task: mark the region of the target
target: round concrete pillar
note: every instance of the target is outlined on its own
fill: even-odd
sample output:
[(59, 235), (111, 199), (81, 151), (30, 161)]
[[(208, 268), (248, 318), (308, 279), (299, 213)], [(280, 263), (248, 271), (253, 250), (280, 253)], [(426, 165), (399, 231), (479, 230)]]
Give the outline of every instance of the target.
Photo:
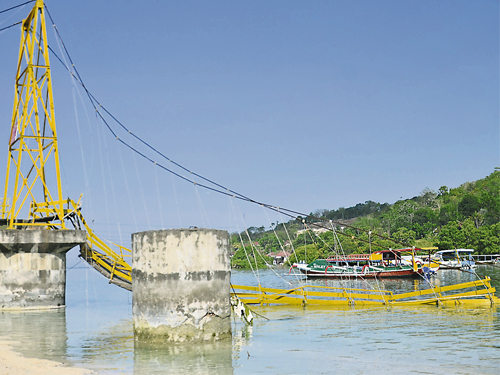
[(229, 240), (227, 231), (194, 228), (194, 229), (165, 230), (141, 232), (132, 235), (132, 281), (134, 332), (137, 340), (145, 339), (158, 341), (183, 342), (218, 340), (231, 336), (230, 276)]

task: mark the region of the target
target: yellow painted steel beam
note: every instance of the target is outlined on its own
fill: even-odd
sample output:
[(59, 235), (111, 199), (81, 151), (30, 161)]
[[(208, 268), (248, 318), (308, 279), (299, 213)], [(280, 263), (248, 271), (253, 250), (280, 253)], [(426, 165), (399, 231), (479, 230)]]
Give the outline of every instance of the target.
[(490, 278), (486, 277), (485, 279), (469, 282), (447, 286), (441, 287), (434, 287), (430, 289), (399, 294), (394, 295), (394, 299), (398, 300), (399, 299), (411, 298), (428, 294), (438, 294), (454, 290), (460, 289), (464, 289), (472, 287), (479, 287), (483, 286), (489, 288), (490, 286)]
[[(380, 291), (361, 289), (333, 288), (308, 285), (288, 290), (250, 286), (232, 285), (235, 294), (245, 303), (266, 305), (276, 304), (305, 305), (338, 305), (375, 306), (379, 305), (398, 306), (407, 306), (437, 304), (452, 305), (482, 305), (495, 304), (499, 301), (495, 294), (495, 288), (490, 285), (490, 280), (487, 276), (485, 279), (415, 292), (398, 294), (394, 295), (389, 291)], [(458, 293), (443, 296), (442, 292), (463, 291)], [(334, 291), (318, 291), (305, 289), (329, 289)], [(417, 297), (434, 294), (433, 298), (419, 298)], [(470, 291), (464, 291), (465, 289), (483, 287), (485, 289), (477, 289)]]
[[(27, 18), (23, 21), (15, 85), (15, 91), (4, 192), (4, 198), (2, 204), (2, 218), (8, 219), (8, 229), (34, 225), (17, 219), (22, 215), (27, 215), (27, 203), (50, 203), (51, 209), (50, 213), (57, 216), (58, 222), (51, 222), (50, 227), (66, 229), (63, 210), (58, 145), (55, 118), (49, 55), (45, 19), (45, 12), (43, 0), (37, 0)], [(54, 189), (49, 189), (48, 174), (56, 177), (49, 183)], [(11, 198), (11, 204), (7, 206), (8, 198)], [(41, 217), (45, 213), (40, 211)]]
[[(280, 298), (271, 298), (267, 295), (261, 295), (245, 296), (237, 294), (241, 301), (248, 304), (252, 304), (271, 305), (275, 304), (286, 305), (317, 305), (372, 306), (407, 306), (430, 305), (438, 305), (451, 306), (455, 305), (480, 306), (488, 306), (499, 303), (499, 299), (495, 296), (489, 297), (490, 291), (485, 290), (475, 295), (476, 298), (470, 298), (465, 294), (459, 294), (443, 298), (436, 298), (408, 301), (377, 301), (354, 299), (316, 299), (318, 298), (305, 299), (283, 296)], [(477, 298), (482, 296), (484, 298)]]
[(87, 243), (84, 249), (81, 251), (83, 259), (93, 266), (96, 265), (109, 273), (109, 279), (111, 283), (117, 277), (125, 283), (131, 285), (132, 281), (132, 268), (130, 264), (126, 262), (125, 258), (131, 257), (131, 250), (123, 246), (116, 245), (120, 253), (115, 252), (111, 247), (98, 237), (88, 225), (81, 212), (79, 203), (75, 203), (72, 199), (68, 199), (68, 212), (66, 215), (78, 220), (87, 232)]
[[(232, 285), (232, 289), (238, 289), (258, 291), (262, 291), (268, 293), (283, 293), (284, 289), (263, 287), (261, 286), (250, 286)], [(346, 288), (338, 287), (319, 286), (311, 285), (306, 285), (299, 287), (289, 290), (296, 290), (308, 288), (320, 289), (335, 290), (343, 290)], [(382, 293), (390, 295), (394, 294), (390, 291), (383, 290), (365, 289), (349, 288), (350, 291), (363, 292), (369, 292)]]

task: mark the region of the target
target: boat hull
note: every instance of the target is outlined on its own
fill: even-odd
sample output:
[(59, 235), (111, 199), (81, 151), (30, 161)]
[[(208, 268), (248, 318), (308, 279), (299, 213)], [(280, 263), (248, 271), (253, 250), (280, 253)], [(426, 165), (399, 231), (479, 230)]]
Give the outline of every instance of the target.
[(389, 278), (412, 277), (421, 277), (421, 270), (416, 272), (412, 269), (382, 270), (384, 271), (372, 271), (364, 273), (362, 272), (339, 272), (327, 271), (327, 272), (320, 270), (316, 271), (310, 269), (297, 267), (301, 273), (305, 275), (309, 278), (376, 278)]

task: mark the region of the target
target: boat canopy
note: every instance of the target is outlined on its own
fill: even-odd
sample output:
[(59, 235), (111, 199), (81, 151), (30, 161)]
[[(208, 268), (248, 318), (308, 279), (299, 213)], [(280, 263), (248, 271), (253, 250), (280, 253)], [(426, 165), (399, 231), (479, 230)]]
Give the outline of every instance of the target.
[(451, 254), (460, 253), (465, 253), (472, 254), (474, 251), (474, 249), (456, 249), (452, 250), (441, 250), (436, 252), (435, 254), (446, 254), (453, 253)]

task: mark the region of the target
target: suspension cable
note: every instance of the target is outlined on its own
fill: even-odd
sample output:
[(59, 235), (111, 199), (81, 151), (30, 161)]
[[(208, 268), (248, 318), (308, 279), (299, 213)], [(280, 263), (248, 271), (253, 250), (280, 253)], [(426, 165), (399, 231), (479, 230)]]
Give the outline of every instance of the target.
[(1, 32), (5, 30), (20, 24), (23, 22), (21, 21), (18, 22), (11, 25), (0, 29), (0, 33)]
[[(230, 189), (187, 168), (176, 162), (161, 152), (144, 140), (130, 130), (121, 122), (106, 108), (97, 100), (87, 88), (78, 72), (57, 28), (48, 10), (47, 5), (44, 6), (47, 12), (62, 46), (71, 64), (74, 73), (61, 59), (50, 46), (48, 48), (82, 87), (87, 95), (98, 116), (103, 122), (115, 139), (123, 145), (146, 160), (166, 171), (183, 180), (190, 183), (215, 192), (259, 205), (292, 218), (296, 218), (299, 216), (313, 218), (319, 221), (327, 222), (329, 219), (320, 218), (297, 211), (275, 206), (252, 199), (242, 194)], [(168, 161), (175, 166), (192, 175), (214, 186), (211, 186), (197, 182), (159, 163), (118, 136), (116, 132), (104, 117), (101, 110), (120, 126), (126, 133), (134, 138), (152, 151)], [(408, 245), (385, 236), (375, 233), (377, 237), (405, 246), (409, 246)], [(369, 232), (363, 229), (354, 227), (340, 222), (333, 221), (334, 224), (343, 226), (367, 233)], [(376, 246), (385, 249), (387, 246), (378, 245), (372, 241), (367, 241), (360, 238), (357, 240), (368, 243), (370, 242)], [(311, 223), (311, 225), (322, 228), (329, 229), (317, 223)]]
[[(35, 0), (30, 0), (26, 2), (9, 8), (5, 9), (1, 11), (0, 10), (0, 14), (4, 13), (8, 11), (12, 10), (25, 5), (32, 2), (37, 1)], [(21, 23), (20, 21), (19, 23)]]

